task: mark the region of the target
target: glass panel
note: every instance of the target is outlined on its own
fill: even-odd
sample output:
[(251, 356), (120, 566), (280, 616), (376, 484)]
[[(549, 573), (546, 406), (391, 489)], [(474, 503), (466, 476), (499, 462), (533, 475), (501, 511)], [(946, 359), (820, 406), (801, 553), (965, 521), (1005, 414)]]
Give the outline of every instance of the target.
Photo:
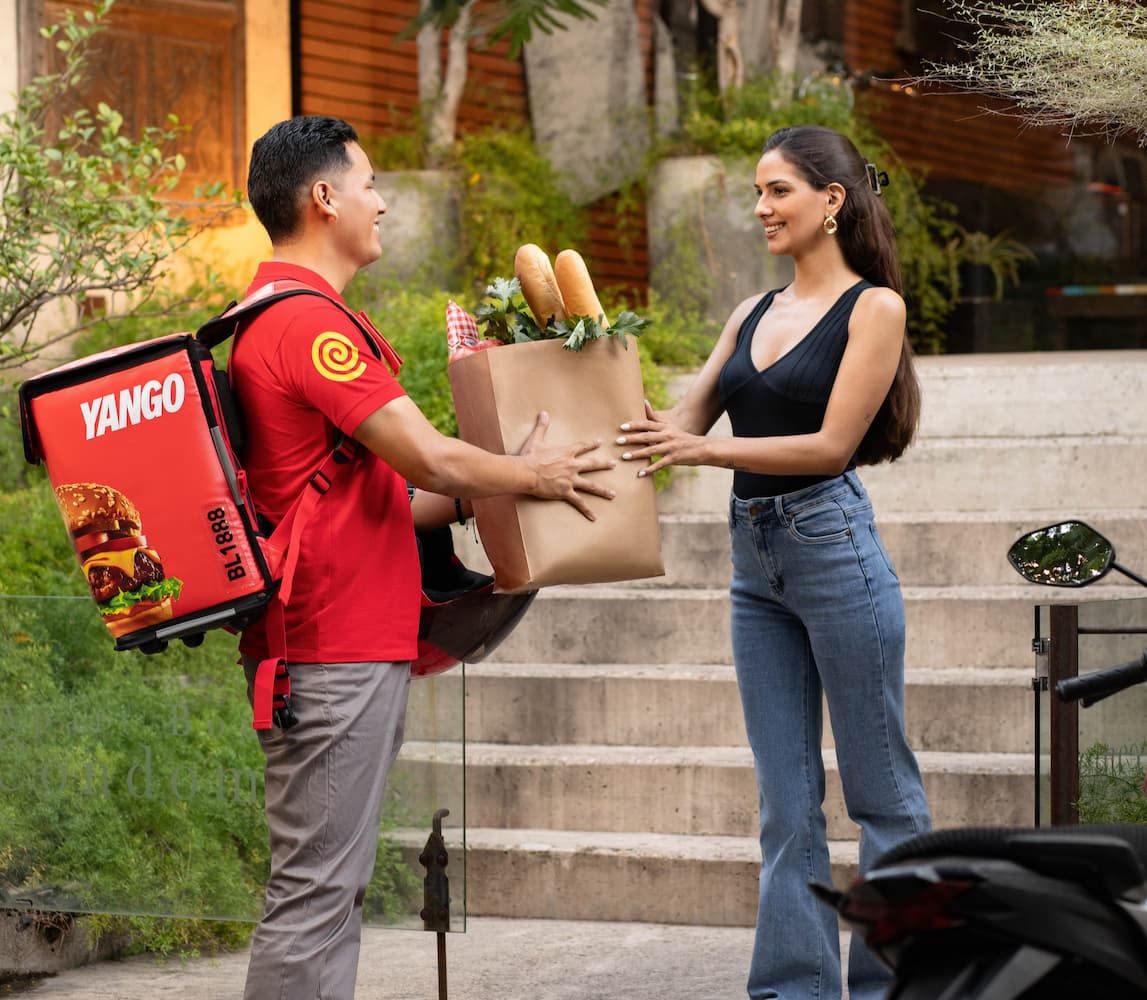
[[(1037, 714), (1038, 748), (1036, 759), (1036, 793), (1038, 797), (1038, 825), (1042, 827), (1051, 826), (1051, 800), (1050, 763), (1051, 757), (1050, 722), (1051, 696), (1046, 677), (1047, 669), (1046, 661), (1041, 669), (1037, 665), (1037, 671), (1043, 679), (1036, 701), (1035, 710)], [(1047, 606), (1037, 606), (1036, 611), (1035, 639), (1050, 640), (1050, 619)]]
[[(267, 834), (262, 809), (262, 755), (255, 739), (234, 637), (216, 630), (198, 649), (175, 643), (163, 654), (117, 653), (89, 597), (0, 597), (0, 899), (4, 907), (102, 913), (256, 920), (268, 863)], [(365, 920), (372, 925), (421, 927), (424, 869), (418, 861), (436, 810), (449, 809), (442, 827), (448, 851), (452, 930), (464, 930), (463, 669), (412, 681), (406, 745), (391, 774), (375, 874), (364, 905)]]
[[(1147, 789), (1143, 786), (1147, 761), (1147, 684), (1136, 685), (1079, 711), (1080, 791), (1080, 822), (1147, 823)], [(1081, 634), (1079, 642), (1079, 671), (1081, 675), (1137, 659), (1147, 645), (1147, 599), (1124, 599), (1081, 603), (1079, 611), (1080, 630), (1095, 629), (1113, 630), (1113, 634)]]

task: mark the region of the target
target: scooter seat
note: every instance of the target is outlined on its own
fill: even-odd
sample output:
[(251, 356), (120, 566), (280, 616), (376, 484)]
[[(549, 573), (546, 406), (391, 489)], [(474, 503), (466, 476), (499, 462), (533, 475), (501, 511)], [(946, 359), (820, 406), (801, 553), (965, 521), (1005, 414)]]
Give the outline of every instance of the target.
[(909, 862), (944, 857), (987, 857), (1011, 861), (1043, 874), (1072, 881), (1114, 896), (1131, 895), (1140, 898), (1147, 894), (1147, 825), (1067, 825), (1048, 828), (973, 827), (935, 831), (908, 839), (878, 858), (873, 868), (884, 868)]

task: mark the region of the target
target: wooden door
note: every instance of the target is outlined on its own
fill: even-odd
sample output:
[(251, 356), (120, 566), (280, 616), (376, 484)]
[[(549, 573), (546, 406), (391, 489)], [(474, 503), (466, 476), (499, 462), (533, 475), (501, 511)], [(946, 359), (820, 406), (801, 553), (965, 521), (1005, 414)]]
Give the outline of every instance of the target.
[[(245, 129), (243, 0), (118, 0), (108, 16), (107, 27), (94, 44), (90, 76), (82, 94), (84, 107), (103, 100), (123, 114), (128, 134), (136, 134), (142, 126), (164, 124), (169, 113), (176, 114), (183, 129), (177, 145), (188, 161), (183, 182), (174, 194), (177, 199), (191, 199), (199, 183), (222, 181), (235, 188), (243, 188), (246, 145)], [(21, 76), (25, 80), (45, 71), (57, 56), (53, 47), (38, 35), (39, 26), (57, 22), (68, 5), (58, 0), (22, 0)]]

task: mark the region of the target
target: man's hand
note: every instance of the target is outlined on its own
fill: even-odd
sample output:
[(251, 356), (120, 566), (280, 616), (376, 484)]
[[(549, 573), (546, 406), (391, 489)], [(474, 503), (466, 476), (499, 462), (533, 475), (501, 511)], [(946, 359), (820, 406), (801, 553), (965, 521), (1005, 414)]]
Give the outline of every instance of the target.
[(591, 521), (597, 519), (581, 494), (589, 494), (611, 500), (615, 497), (615, 490), (585, 477), (585, 474), (613, 468), (617, 462), (605, 457), (583, 457), (600, 446), (601, 440), (549, 447), (544, 443), (549, 424), (549, 414), (545, 411), (540, 411), (535, 426), (519, 453), (527, 462), (535, 475), (535, 487), (528, 491), (531, 495), (546, 499), (564, 500)]

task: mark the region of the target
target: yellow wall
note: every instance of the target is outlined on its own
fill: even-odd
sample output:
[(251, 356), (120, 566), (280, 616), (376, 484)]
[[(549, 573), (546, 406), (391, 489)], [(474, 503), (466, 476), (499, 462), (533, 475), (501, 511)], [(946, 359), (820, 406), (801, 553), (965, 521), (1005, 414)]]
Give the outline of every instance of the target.
[(15, 105), (15, 93), (18, 87), (18, 54), (17, 47), (18, 29), (17, 0), (0, 0), (0, 114), (9, 110)]

